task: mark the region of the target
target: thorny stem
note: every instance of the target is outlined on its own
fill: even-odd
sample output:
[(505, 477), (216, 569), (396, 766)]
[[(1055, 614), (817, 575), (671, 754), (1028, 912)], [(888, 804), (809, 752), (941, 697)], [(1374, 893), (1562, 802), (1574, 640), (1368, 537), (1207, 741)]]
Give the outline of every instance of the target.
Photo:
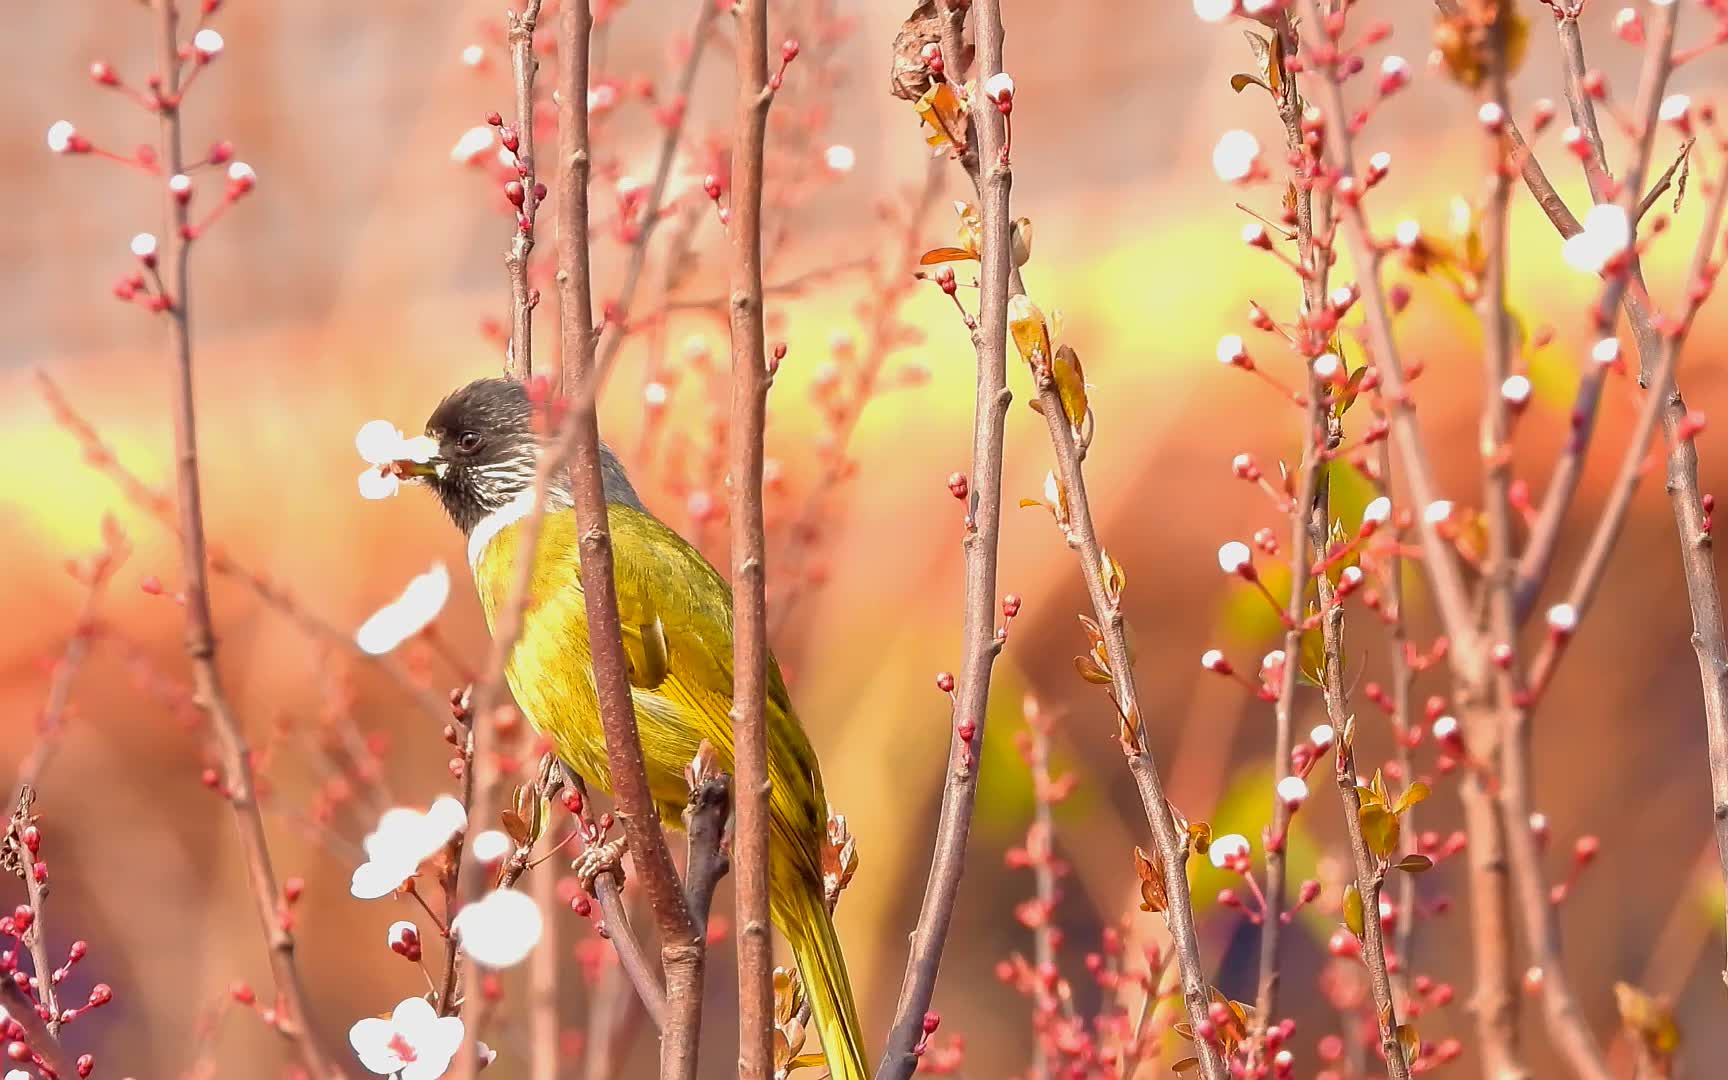
[[(235, 816), (257, 915), (269, 946), (270, 965), (281, 1006), (278, 1028), (295, 1047), (308, 1071), (317, 1079), (344, 1074), (327, 1060), (316, 1039), (294, 950), (294, 938), (279, 906), (280, 893), (255, 792), (250, 749), (219, 678), (210, 599), (198, 454), (190, 324), (187, 208), (163, 185), (167, 225), (158, 253), (161, 278), (168, 292), (168, 355), (175, 372), (173, 422), (186, 619), (186, 647), (194, 672), (195, 699), (212, 724), (226, 776), (227, 798)], [(182, 173), (184, 165), (180, 105), (181, 72), (177, 0), (154, 0), (157, 17), (157, 61), (161, 68), (159, 155), (169, 176)]]
[[(1280, 780), (1288, 771), (1294, 744), (1294, 715), (1302, 630), (1310, 568), (1307, 541), (1315, 522), (1326, 527), (1323, 469), (1318, 451), (1324, 428), (1324, 385), (1310, 373), (1303, 427), (1302, 456), (1298, 474), (1297, 495), (1290, 512), (1290, 595), (1285, 613), (1284, 664), (1275, 711), (1274, 772)], [(1265, 846), (1267, 878), (1256, 1005), (1260, 1036), (1273, 1021), (1281, 978), (1282, 918), (1287, 898), (1286, 840), (1292, 810), (1274, 793), (1272, 823)], [(1331, 252), (1317, 250), (1316, 235), (1331, 234), (1331, 203), (1326, 191), (1291, 177), (1296, 191), (1298, 262), (1302, 275), (1304, 312), (1318, 312), (1324, 307)], [(1281, 76), (1278, 109), (1289, 153), (1307, 161), (1301, 124), (1302, 101), (1285, 63), (1292, 51), (1296, 36), (1286, 9), (1273, 29), (1285, 44), (1278, 52)], [(1324, 342), (1304, 342), (1311, 355), (1324, 350)], [(1257, 1040), (1250, 1052), (1257, 1062), (1264, 1046)]]
[(563, 345), (572, 395), (558, 442), (570, 462), (569, 473), (579, 534), (581, 575), (609, 773), (630, 850), (656, 918), (667, 994), (667, 1011), (662, 1031), (660, 1076), (665, 1080), (690, 1080), (695, 1074), (701, 1022), (701, 991), (705, 954), (703, 935), (693, 920), (652, 799), (621, 638), (611, 541), (601, 478), (595, 397), (599, 385), (589, 257), (588, 183), (592, 165), (587, 105), (592, 16), (587, 3), (566, 3), (561, 26), (560, 147), (558, 270)]
[[(911, 947), (891, 1030), (875, 1080), (906, 1080), (919, 1064), (914, 1049), (923, 1035), (922, 1023), (932, 1001), (944, 945), (954, 914), (976, 798), (992, 668), (1002, 645), (995, 635), (998, 598), (996, 594), (1005, 417), (1012, 396), (1006, 385), (1007, 309), (1011, 272), (1010, 167), (1000, 156), (1004, 135), (1000, 112), (986, 107), (974, 112), (981, 159), (992, 162), (986, 174), (973, 173), (982, 206), (983, 239), (980, 254), (980, 307), (972, 337), (977, 369), (972, 465), (969, 477), (970, 499), (963, 544), (965, 556), (964, 659), (956, 700), (947, 771), (930, 873), (911, 941)], [(981, 57), (981, 80), (1002, 70), (1003, 27), (999, 0), (981, 0), (971, 5)], [(961, 49), (953, 48), (948, 59), (953, 79), (962, 79)], [(968, 723), (974, 732), (969, 743), (958, 732)], [(955, 7), (950, 17), (964, 17)]]
[(737, 83), (729, 232), (732, 250), (730, 309), (732, 368), (730, 499), (732, 586), (734, 599), (732, 720), (735, 743), (735, 797), (734, 854), (739, 972), (739, 1075), (742, 1080), (768, 1080), (774, 1070), (774, 1009), (772, 944), (770, 934), (770, 779), (768, 771), (766, 553), (762, 498), (767, 393), (771, 384), (765, 346), (762, 262), (762, 213), (766, 127), (772, 92), (768, 85), (766, 0), (741, 0), (735, 26)]

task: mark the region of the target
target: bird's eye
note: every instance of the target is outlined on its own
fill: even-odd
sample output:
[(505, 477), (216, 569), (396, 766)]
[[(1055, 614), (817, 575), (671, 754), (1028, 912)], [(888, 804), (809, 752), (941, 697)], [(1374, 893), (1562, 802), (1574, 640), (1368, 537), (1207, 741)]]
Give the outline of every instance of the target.
[(464, 431), (457, 437), (456, 446), (461, 452), (471, 454), (477, 451), (482, 443), (482, 436), (476, 431)]

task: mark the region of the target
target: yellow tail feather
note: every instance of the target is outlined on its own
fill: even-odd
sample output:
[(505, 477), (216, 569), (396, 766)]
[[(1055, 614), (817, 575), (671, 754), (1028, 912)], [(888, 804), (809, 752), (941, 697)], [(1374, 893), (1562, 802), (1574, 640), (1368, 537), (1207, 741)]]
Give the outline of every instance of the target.
[(813, 1023), (822, 1044), (832, 1080), (868, 1080), (861, 1028), (844, 957), (835, 928), (815, 889), (795, 888), (782, 897), (788, 904), (780, 925), (792, 948), (805, 992), (811, 1007)]

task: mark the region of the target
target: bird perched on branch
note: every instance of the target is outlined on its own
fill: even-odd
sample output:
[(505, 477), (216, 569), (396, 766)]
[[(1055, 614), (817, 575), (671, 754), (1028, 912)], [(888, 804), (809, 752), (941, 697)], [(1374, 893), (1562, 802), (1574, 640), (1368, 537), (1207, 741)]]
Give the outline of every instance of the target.
[[(731, 588), (697, 550), (645, 508), (614, 453), (601, 446), (601, 468), (614, 558), (619, 614), (651, 794), (664, 824), (678, 827), (689, 794), (683, 772), (705, 739), (716, 748), (723, 771), (733, 769), (733, 613)], [(771, 785), (771, 916), (792, 947), (834, 1080), (862, 1080), (866, 1075), (859, 1022), (840, 944), (824, 897), (822, 856), (828, 810), (817, 759), (791, 704), (781, 673), (771, 655), (767, 667), (768, 768)], [(494, 626), (518, 576), (521, 524), (531, 511), (541, 448), (526, 387), (511, 378), (490, 378), (459, 388), (436, 407), (424, 432), (437, 447), (426, 462), (393, 462), (396, 474), (428, 483), (468, 542), (468, 557), (489, 627)], [(561, 758), (590, 784), (611, 791), (579, 571), (578, 530), (566, 477), (558, 474), (549, 485), (520, 638), (505, 668), (516, 703), (537, 730), (550, 738)]]

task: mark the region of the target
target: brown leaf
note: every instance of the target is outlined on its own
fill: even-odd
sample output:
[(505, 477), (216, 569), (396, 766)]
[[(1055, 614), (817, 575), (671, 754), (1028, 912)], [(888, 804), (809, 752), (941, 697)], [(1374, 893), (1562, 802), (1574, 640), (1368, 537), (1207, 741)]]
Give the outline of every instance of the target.
[(1118, 561), (1113, 558), (1107, 550), (1101, 549), (1100, 556), (1104, 590), (1108, 599), (1114, 604), (1120, 601), (1125, 585), (1125, 573)]
[(1679, 1047), (1681, 1033), (1673, 1015), (1671, 1003), (1666, 997), (1651, 995), (1628, 983), (1618, 981), (1615, 985), (1615, 994), (1622, 1024), (1660, 1065), (1665, 1065)]
[(1191, 1056), (1176, 1061), (1172, 1066), (1172, 1070), (1177, 1074), (1181, 1074), (1198, 1071), (1200, 1065), (1199, 1057)]
[(1421, 1041), (1417, 1030), (1413, 1024), (1406, 1023), (1400, 1025), (1394, 1030), (1406, 1063), (1414, 1062), (1420, 1055), (1421, 1047)]
[(1273, 89), (1257, 77), (1246, 73), (1238, 73), (1231, 77), (1230, 84), (1233, 90), (1239, 93), (1250, 85), (1259, 86), (1270, 94)]
[(1199, 855), (1206, 855), (1210, 847), (1213, 837), (1212, 827), (1207, 821), (1188, 823), (1185, 830), (1188, 838), (1188, 846), (1193, 853)]
[(1429, 857), (1419, 854), (1408, 854), (1401, 859), (1395, 865), (1396, 869), (1409, 873), (1423, 873), (1433, 868), (1433, 862)]
[(1074, 665), (1077, 671), (1085, 681), (1098, 685), (1109, 685), (1113, 684), (1113, 678), (1108, 671), (1100, 667), (1090, 655), (1078, 655), (1074, 657)]
[(850, 832), (845, 816), (836, 814), (830, 810), (827, 822), (826, 839), (821, 852), (822, 876), (825, 902), (832, 908), (857, 871), (859, 864), (856, 839)]
[(1152, 912), (1163, 912), (1167, 906), (1167, 898), (1161, 858), (1148, 855), (1137, 845), (1134, 850), (1134, 865), (1136, 874), (1141, 883), (1141, 910)]
[(1010, 240), (1013, 263), (1017, 267), (1023, 267), (1029, 260), (1032, 252), (1033, 228), (1031, 220), (1026, 217), (1018, 217), (1012, 223)]
[(927, 44), (939, 44), (941, 36), (941, 19), (935, 0), (921, 0), (903, 22), (894, 39), (890, 91), (895, 97), (916, 102), (932, 85), (933, 80), (921, 52)]

